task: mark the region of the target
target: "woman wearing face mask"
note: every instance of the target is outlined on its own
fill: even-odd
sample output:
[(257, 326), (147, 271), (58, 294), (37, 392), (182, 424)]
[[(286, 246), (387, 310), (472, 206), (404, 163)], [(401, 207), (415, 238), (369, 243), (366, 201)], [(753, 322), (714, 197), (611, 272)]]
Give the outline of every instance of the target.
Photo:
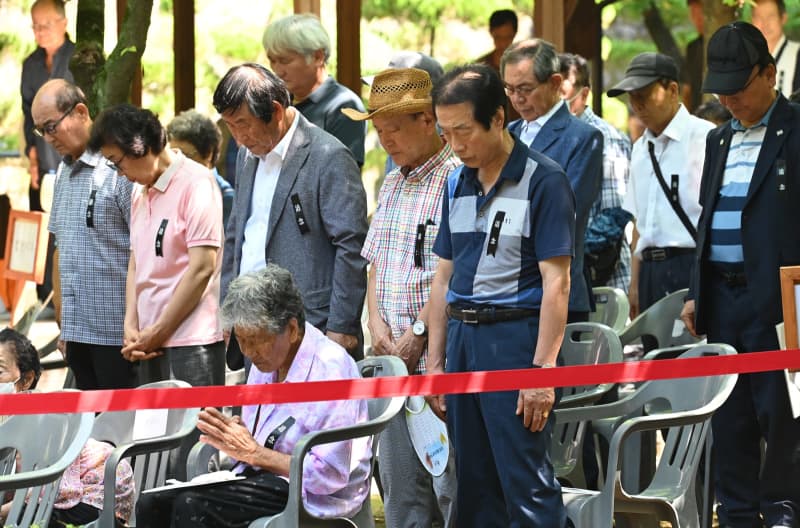
[[(62, 528), (66, 525), (82, 525), (98, 519), (103, 503), (105, 462), (114, 448), (111, 444), (100, 442), (90, 438), (75, 461), (66, 470), (60, 482), (58, 492), (49, 523), (49, 528)], [(26, 337), (11, 329), (7, 328), (0, 331), (0, 393), (9, 393), (33, 390), (36, 386), (41, 374), (41, 366), (37, 350)], [(116, 493), (116, 517), (118, 526), (124, 526), (132, 511), (134, 488), (132, 469), (127, 461), (122, 461), (117, 468)], [(10, 508), (10, 503), (0, 506), (0, 526), (3, 524)]]

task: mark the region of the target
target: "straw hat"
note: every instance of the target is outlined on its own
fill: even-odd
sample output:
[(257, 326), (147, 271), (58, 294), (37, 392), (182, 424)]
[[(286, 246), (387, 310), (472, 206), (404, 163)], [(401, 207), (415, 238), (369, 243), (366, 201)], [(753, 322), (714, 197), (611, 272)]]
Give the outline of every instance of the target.
[(368, 114), (349, 108), (343, 108), (342, 112), (351, 119), (358, 121), (367, 120), (379, 115), (400, 114), (412, 114), (431, 109), (432, 104), (430, 95), (432, 87), (432, 83), (429, 74), (424, 70), (414, 68), (388, 69), (376, 75), (373, 81), (368, 102)]

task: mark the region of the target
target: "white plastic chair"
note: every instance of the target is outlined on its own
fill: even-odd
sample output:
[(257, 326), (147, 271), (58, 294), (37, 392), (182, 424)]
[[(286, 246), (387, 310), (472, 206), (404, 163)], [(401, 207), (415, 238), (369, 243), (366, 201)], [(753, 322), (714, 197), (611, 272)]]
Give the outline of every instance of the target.
[(608, 287), (593, 287), (592, 292), (595, 303), (595, 311), (589, 314), (589, 321), (599, 323), (608, 326), (618, 333), (624, 329), (627, 322), (630, 310), (630, 304), (627, 296), (621, 289)]
[[(639, 519), (632, 526), (642, 526), (642, 517), (669, 521), (674, 528), (692, 528), (699, 525), (697, 505), (695, 498), (695, 477), (713, 412), (725, 401), (735, 385), (737, 376), (729, 375), (649, 381), (644, 383), (628, 396), (614, 403), (589, 407), (566, 409), (555, 414), (558, 424), (585, 420), (612, 419), (617, 421), (610, 444), (606, 476), (610, 475), (600, 492), (573, 488), (562, 488), (568, 516), (576, 528), (612, 527), (615, 519)], [(641, 431), (653, 431), (668, 428), (664, 449), (652, 481), (642, 492), (633, 494), (627, 492), (620, 479), (620, 471), (625, 462), (621, 456), (623, 443), (631, 434)], [(685, 358), (736, 354), (735, 350), (728, 345), (706, 344), (692, 347), (679, 357)]]
[(639, 314), (632, 322), (619, 333), (623, 347), (636, 341), (644, 335), (649, 335), (654, 337), (657, 343), (655, 348), (663, 348), (687, 344), (697, 343), (698, 339), (692, 336), (681, 319), (680, 315), (688, 289), (683, 289), (674, 292), (664, 297)]
[[(608, 326), (596, 323), (573, 323), (567, 325), (560, 353), (565, 366), (590, 365), (622, 362), (622, 348), (617, 334)], [(582, 454), (584, 433), (586, 426), (585, 420), (555, 425), (553, 432), (550, 455), (556, 475), (563, 484), (574, 486), (585, 486)], [(587, 386), (564, 387), (563, 395), (556, 408), (556, 414), (561, 409), (591, 405), (596, 402), (613, 387), (613, 383)]]
[[(389, 398), (368, 399), (368, 421), (355, 425), (308, 433), (296, 444), (291, 456), (289, 483), (289, 493), (286, 509), (278, 515), (258, 519), (249, 524), (250, 528), (322, 528), (349, 527), (374, 528), (374, 518), (372, 513), (369, 492), (359, 511), (350, 518), (327, 518), (323, 519), (309, 515), (302, 502), (302, 492), (303, 462), (307, 453), (317, 445), (376, 435), (384, 429), (389, 420), (402, 410), (405, 402), (404, 396)], [(395, 356), (378, 356), (366, 358), (357, 363), (364, 378), (408, 375), (405, 363)], [(210, 460), (217, 451), (207, 444), (197, 443), (190, 454), (187, 469), (188, 479), (206, 471)]]
[[(164, 410), (167, 414), (166, 430), (161, 434), (148, 438), (134, 438), (134, 425), (137, 413), (148, 412), (142, 411), (105, 412), (96, 417), (92, 431), (92, 438), (113, 444), (115, 448), (106, 461), (104, 477), (104, 505), (98, 520), (88, 524), (86, 528), (114, 528), (115, 524), (116, 496), (115, 492), (117, 467), (122, 459), (129, 459), (133, 469), (135, 486), (134, 504), (143, 490), (164, 485), (170, 451), (180, 446), (182, 440), (195, 430), (200, 408)], [(143, 385), (138, 388), (189, 388), (191, 384), (178, 380), (166, 380)], [(135, 526), (135, 510), (128, 521), (130, 526)]]
[[(48, 525), (54, 503), (57, 497), (59, 484), (62, 474), (77, 457), (90, 435), (93, 421), (93, 413), (85, 413), (33, 415), (13, 415), (0, 425), (0, 497), (4, 496), (6, 491), (14, 491), (10, 512), (3, 526), (26, 528), (32, 525), (43, 527)], [(21, 467), (16, 468), (18, 454)]]

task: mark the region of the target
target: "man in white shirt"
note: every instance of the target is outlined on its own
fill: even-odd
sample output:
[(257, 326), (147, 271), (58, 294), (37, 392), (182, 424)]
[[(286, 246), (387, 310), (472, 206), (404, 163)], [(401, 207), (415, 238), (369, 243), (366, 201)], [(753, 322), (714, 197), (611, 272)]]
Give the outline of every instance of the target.
[(752, 8), (752, 24), (759, 29), (767, 41), (770, 53), (775, 59), (777, 67), (776, 89), (788, 98), (796, 91), (800, 89), (800, 68), (798, 64), (800, 60), (800, 42), (787, 40), (783, 29), (788, 19), (784, 0), (756, 0)]
[[(705, 154), (702, 148), (708, 131), (714, 128), (713, 124), (690, 115), (680, 101), (677, 65), (673, 59), (663, 54), (649, 52), (637, 55), (627, 68), (624, 79), (607, 92), (611, 98), (627, 93), (633, 110), (646, 126), (645, 132), (633, 146), (629, 187), (622, 207), (634, 215), (632, 274), (629, 290), (632, 318), (667, 294), (688, 287), (695, 248), (696, 228), (701, 209), (699, 202), (699, 190)], [(645, 343), (646, 348), (652, 348), (653, 343)], [(676, 194), (677, 206), (672, 205)]]
[[(282, 80), (261, 65), (250, 63), (232, 68), (220, 82), (215, 92), (213, 102), (240, 147), (237, 159), (236, 196), (229, 221), (230, 228), (226, 234), (221, 286), (221, 299), (226, 295), (228, 283), (237, 276), (264, 268), (269, 261), (291, 271), (303, 297), (307, 320), (359, 359), (363, 342), (360, 319), (366, 290), (366, 261), (360, 254), (367, 230), (365, 194), (358, 167), (350, 151), (330, 134), (311, 124), (290, 102), (288, 90)], [(242, 360), (236, 341), (231, 339), (228, 352), (229, 367), (238, 366)]]

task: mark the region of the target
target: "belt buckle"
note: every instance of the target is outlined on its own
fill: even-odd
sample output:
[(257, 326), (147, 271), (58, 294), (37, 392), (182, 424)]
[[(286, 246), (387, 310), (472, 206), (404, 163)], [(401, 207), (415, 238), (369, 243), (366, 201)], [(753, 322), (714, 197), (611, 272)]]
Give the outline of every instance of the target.
[(461, 309), (462, 318), (462, 322), (469, 324), (478, 324), (478, 311), (475, 309)]
[(656, 261), (661, 261), (666, 260), (667, 256), (667, 251), (663, 248), (655, 248), (650, 250), (650, 256), (651, 260)]

